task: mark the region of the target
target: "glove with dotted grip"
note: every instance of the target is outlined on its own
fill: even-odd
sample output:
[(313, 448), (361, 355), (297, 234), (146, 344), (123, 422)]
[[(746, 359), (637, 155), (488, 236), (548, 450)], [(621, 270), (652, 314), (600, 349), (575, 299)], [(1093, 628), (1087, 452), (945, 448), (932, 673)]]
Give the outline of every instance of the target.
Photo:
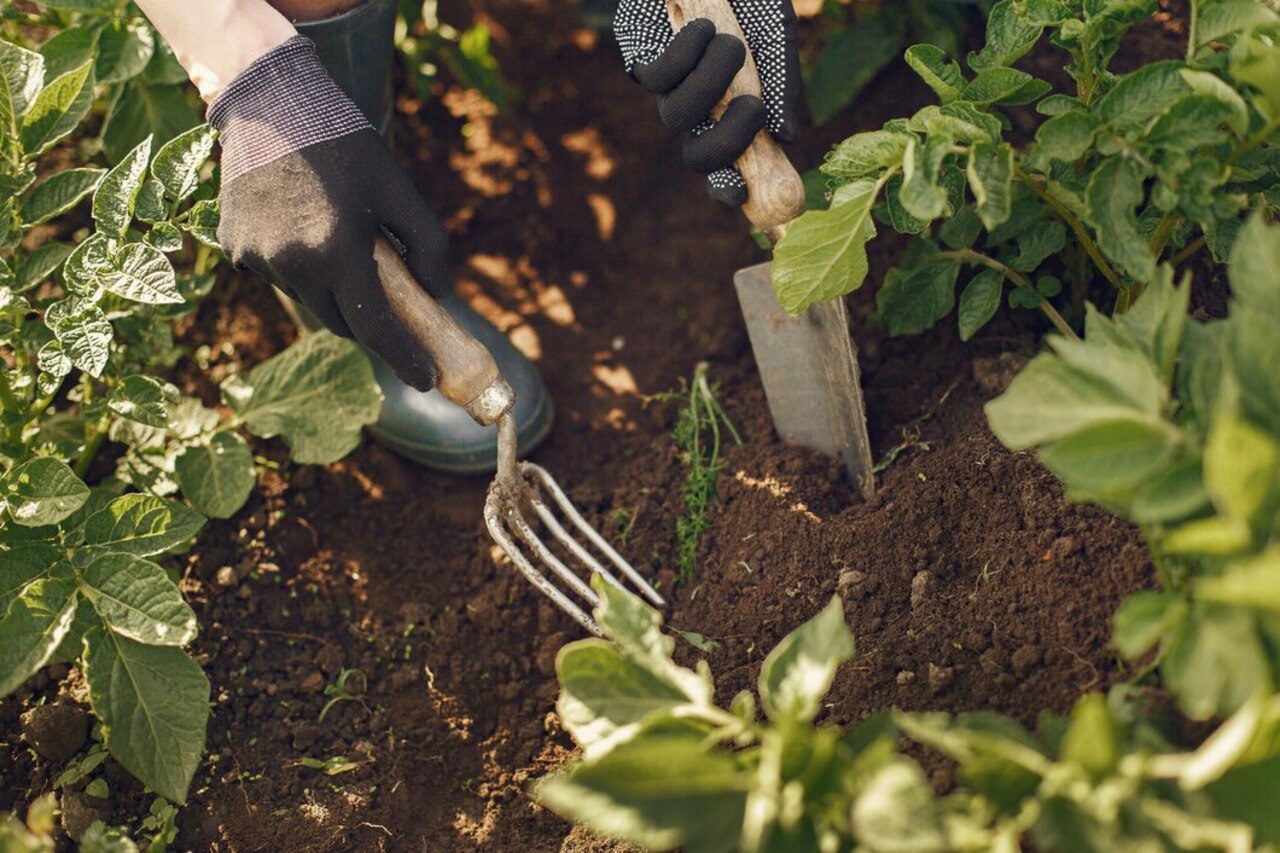
[[(660, 115), (667, 125), (686, 133), (683, 156), (687, 167), (708, 176), (710, 196), (731, 205), (742, 205), (749, 195), (745, 182), (732, 165), (763, 127), (781, 142), (795, 142), (799, 130), (795, 111), (802, 88), (796, 40), (796, 19), (791, 0), (728, 0), (747, 40), (746, 46), (735, 36), (716, 32), (711, 20), (691, 19), (678, 33), (673, 31), (664, 0), (621, 0), (614, 19), (614, 29), (628, 74), (658, 97)], [(762, 98), (746, 95), (735, 98), (717, 122), (708, 117), (745, 61), (748, 47), (760, 73)]]

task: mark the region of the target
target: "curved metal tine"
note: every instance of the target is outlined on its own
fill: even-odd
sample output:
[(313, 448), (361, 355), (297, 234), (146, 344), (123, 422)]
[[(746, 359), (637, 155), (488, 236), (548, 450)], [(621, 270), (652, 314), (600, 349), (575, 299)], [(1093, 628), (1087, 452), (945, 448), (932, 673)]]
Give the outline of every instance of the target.
[(556, 556), (537, 535), (518, 511), (505, 512), (506, 523), (513, 527), (516, 535), (533, 551), (533, 556), (548, 567), (593, 607), (599, 603), (599, 596)]
[(487, 527), (493, 539), (507, 555), (523, 575), (562, 610), (587, 630), (597, 636), (603, 637), (603, 632), (594, 620), (533, 566), (523, 553), (516, 542), (510, 537), (499, 516), (501, 511), (487, 502), (484, 515)]
[(605, 554), (622, 573), (626, 575), (651, 602), (658, 606), (666, 605), (664, 599), (585, 519), (564, 493), (549, 472), (537, 464), (526, 461), (520, 464), (522, 472), (533, 475), (552, 497), (563, 513), (572, 523), (601, 553)]
[(540, 497), (530, 495), (529, 502), (543, 523), (557, 540), (572, 552), (591, 572), (600, 574), (605, 580), (621, 590), (626, 591), (625, 586), (601, 563), (593, 556), (566, 530)]

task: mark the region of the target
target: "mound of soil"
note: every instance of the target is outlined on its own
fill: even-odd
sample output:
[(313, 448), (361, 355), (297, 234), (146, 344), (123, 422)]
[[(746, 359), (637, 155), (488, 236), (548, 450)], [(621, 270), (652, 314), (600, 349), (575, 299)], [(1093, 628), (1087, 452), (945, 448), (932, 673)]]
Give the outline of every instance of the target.
[[(707, 202), (698, 179), (678, 167), (679, 143), (660, 123), (650, 97), (621, 74), (613, 44), (579, 25), (567, 0), (487, 0), (445, 17), (474, 14), (491, 25), (503, 68), (524, 95), (508, 117), (457, 90), (426, 106), (405, 96), (396, 147), (450, 222), (460, 290), (541, 365), (558, 408), (558, 427), (534, 458), (557, 474), (577, 504), (670, 594), (669, 622), (720, 641), (709, 658), (723, 698), (754, 684), (760, 662), (774, 643), (840, 592), (859, 647), (855, 661), (840, 670), (826, 715), (843, 726), (883, 707), (999, 710), (1030, 724), (1043, 707), (1063, 712), (1085, 691), (1102, 689), (1124, 675), (1109, 642), (1109, 616), (1126, 596), (1152, 582), (1138, 531), (1102, 511), (1066, 503), (1057, 482), (1028, 455), (1009, 453), (989, 433), (982, 409), (1033, 351), (1038, 331), (1005, 319), (962, 347), (949, 320), (925, 336), (889, 340), (871, 322), (872, 288), (851, 299), (874, 446), (886, 463), (874, 502), (856, 503), (836, 464), (775, 439), (730, 282), (733, 269), (760, 260), (738, 214)], [(413, 466), (372, 443), (328, 468), (296, 468), (272, 442), (257, 451), (278, 461), (237, 519), (211, 524), (180, 568), (203, 630), (193, 649), (214, 684), (208, 759), (179, 818), (183, 850), (585, 851), (615, 849), (570, 828), (526, 797), (526, 784), (565, 761), (573, 747), (555, 719), (554, 655), (581, 632), (501, 561), (479, 518), (488, 479), (444, 476)], [(745, 442), (729, 448), (697, 581), (677, 587), (673, 568), (684, 471), (669, 436), (675, 409), (646, 397), (677, 386), (704, 359)], [(184, 333), (189, 344), (211, 344), (212, 377), (278, 352), (294, 335), (284, 313), (261, 283), (233, 276)], [(31, 699), (0, 704), (0, 808), (18, 807), (51, 785), (62, 765), (27, 750), (18, 716), (39, 699), (80, 692), (74, 671), (33, 678)], [(813, 165), (832, 141), (926, 103), (929, 95), (903, 66), (893, 66), (850, 115), (794, 153), (797, 163)], [(149, 804), (137, 785), (109, 762), (115, 820), (138, 814)], [(872, 281), (893, 262), (902, 245), (888, 238), (874, 248)], [(187, 390), (216, 401), (214, 384), (191, 376)]]

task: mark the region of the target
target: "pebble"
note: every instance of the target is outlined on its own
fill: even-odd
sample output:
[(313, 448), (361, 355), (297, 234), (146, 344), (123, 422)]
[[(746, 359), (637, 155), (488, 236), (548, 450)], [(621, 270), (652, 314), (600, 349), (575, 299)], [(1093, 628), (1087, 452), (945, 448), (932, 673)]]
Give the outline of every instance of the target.
[(910, 603), (912, 610), (918, 609), (932, 594), (936, 586), (933, 574), (928, 571), (919, 571), (913, 578), (911, 584)]
[(901, 687), (910, 685), (916, 680), (916, 674), (910, 670), (902, 670), (897, 673), (896, 680), (897, 685)]
[(237, 579), (235, 571), (230, 565), (220, 567), (215, 574), (215, 583), (218, 587), (225, 588), (229, 588), (236, 585)]
[(863, 572), (854, 570), (845, 570), (839, 573), (837, 584), (837, 590), (842, 599), (848, 600), (860, 598), (864, 592), (866, 576)]
[(927, 666), (929, 688), (931, 692), (936, 693), (946, 688), (954, 679), (954, 667), (941, 667), (935, 664), (931, 663)]

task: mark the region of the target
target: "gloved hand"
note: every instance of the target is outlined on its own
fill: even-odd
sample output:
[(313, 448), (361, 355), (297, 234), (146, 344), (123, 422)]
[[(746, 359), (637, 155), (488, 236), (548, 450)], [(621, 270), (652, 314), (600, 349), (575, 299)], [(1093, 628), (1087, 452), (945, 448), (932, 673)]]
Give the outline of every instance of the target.
[(717, 123), (708, 116), (746, 60), (742, 41), (728, 34), (717, 34), (711, 20), (692, 19), (677, 33), (673, 33), (664, 0), (621, 0), (613, 24), (628, 74), (657, 96), (663, 122), (685, 133), (684, 162), (691, 169), (708, 175), (710, 196), (731, 205), (743, 205), (748, 194), (745, 182), (732, 165), (764, 126), (781, 142), (795, 142), (799, 126), (795, 114), (802, 86), (796, 39), (796, 19), (791, 0), (730, 0), (760, 74), (763, 100), (746, 95), (735, 98)]
[(438, 297), (449, 292), (446, 232), (373, 128), (322, 67), (311, 41), (298, 35), (266, 53), (237, 76), (210, 106), (209, 120), (218, 131), (222, 147), (219, 240), (234, 264), (252, 269), (308, 308), (330, 331), (356, 339), (384, 359), (404, 382), (423, 391), (435, 386), (436, 365), (392, 311), (373, 262), (374, 241), (385, 228), (402, 247), (407, 267), (431, 295)]

